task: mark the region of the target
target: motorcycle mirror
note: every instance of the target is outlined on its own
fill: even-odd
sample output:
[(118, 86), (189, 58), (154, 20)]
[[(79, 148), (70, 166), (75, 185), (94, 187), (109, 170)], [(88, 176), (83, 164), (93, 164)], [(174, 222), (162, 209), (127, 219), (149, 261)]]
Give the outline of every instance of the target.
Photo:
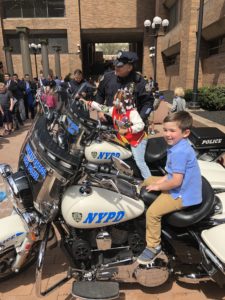
[(130, 167), (130, 166), (120, 159), (116, 157), (113, 156), (112, 159), (114, 168), (121, 174), (124, 174), (129, 176), (133, 176), (133, 171)]

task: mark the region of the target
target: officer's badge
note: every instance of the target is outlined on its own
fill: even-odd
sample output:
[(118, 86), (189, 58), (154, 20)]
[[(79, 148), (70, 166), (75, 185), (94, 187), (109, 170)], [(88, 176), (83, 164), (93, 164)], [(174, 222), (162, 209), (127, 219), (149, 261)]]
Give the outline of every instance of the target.
[(95, 159), (97, 156), (97, 152), (91, 152), (92, 157)]
[(122, 51), (119, 51), (117, 55), (118, 60), (122, 55)]
[(101, 108), (102, 112), (107, 113), (109, 112), (109, 107), (105, 105), (102, 105)]
[(132, 84), (131, 82), (128, 88), (129, 93), (133, 95), (135, 87), (135, 85), (133, 81)]
[(145, 88), (146, 92), (150, 92), (151, 91), (149, 83), (146, 83)]
[(72, 218), (73, 218), (75, 222), (79, 223), (82, 219), (82, 213), (77, 212), (73, 212), (72, 214)]

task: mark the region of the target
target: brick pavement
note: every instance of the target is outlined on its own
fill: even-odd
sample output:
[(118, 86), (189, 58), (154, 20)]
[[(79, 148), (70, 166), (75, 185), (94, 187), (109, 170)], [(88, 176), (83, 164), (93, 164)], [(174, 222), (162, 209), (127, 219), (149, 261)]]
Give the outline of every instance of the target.
[[(180, 285), (171, 279), (161, 287), (155, 288), (146, 288), (136, 284), (122, 284), (121, 287), (120, 300), (183, 300), (202, 300), (206, 299), (219, 300), (225, 299), (225, 288), (221, 289), (215, 284), (207, 282), (199, 284), (187, 285)], [(1, 283), (0, 290), (0, 300), (35, 300), (40, 299), (35, 296), (35, 288), (34, 284), (35, 280), (35, 267), (33, 266), (24, 272), (9, 280)], [(27, 122), (23, 129), (13, 133), (9, 138), (0, 139), (0, 163), (5, 162), (11, 164), (14, 170), (16, 170), (19, 152), (20, 149), (30, 124)], [(63, 277), (67, 268), (67, 261), (60, 249), (57, 248), (47, 252), (46, 261), (46, 268), (44, 269), (43, 282), (43, 288), (47, 288), (58, 279)], [(70, 281), (44, 298), (47, 300), (71, 300), (73, 299), (70, 293), (71, 289), (72, 279)], [(208, 125), (217, 127), (225, 132), (225, 127), (217, 126), (217, 124), (210, 122), (198, 116), (195, 120), (195, 126)], [(0, 217), (10, 213), (11, 208), (6, 203), (2, 203), (0, 206)], [(162, 130), (161, 125), (156, 125), (157, 136), (162, 134)]]

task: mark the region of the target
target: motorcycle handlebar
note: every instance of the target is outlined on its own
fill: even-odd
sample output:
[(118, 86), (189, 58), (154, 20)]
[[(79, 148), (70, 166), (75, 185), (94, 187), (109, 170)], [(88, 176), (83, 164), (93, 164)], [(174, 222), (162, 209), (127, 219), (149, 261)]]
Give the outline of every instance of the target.
[(99, 131), (108, 132), (112, 133), (113, 134), (117, 134), (118, 132), (119, 131), (110, 126), (104, 125), (98, 125), (97, 128)]

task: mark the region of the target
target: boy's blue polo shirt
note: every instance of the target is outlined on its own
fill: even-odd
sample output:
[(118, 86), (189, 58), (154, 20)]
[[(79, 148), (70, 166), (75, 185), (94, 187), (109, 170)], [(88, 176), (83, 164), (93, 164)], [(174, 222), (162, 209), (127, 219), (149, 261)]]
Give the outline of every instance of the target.
[(202, 202), (202, 182), (200, 170), (195, 153), (193, 149), (186, 139), (182, 139), (176, 144), (167, 150), (167, 157), (166, 170), (168, 173), (168, 179), (171, 179), (173, 173), (180, 173), (184, 175), (183, 180), (181, 186), (170, 190), (169, 192), (174, 199), (181, 197), (183, 206), (189, 206), (198, 204)]

